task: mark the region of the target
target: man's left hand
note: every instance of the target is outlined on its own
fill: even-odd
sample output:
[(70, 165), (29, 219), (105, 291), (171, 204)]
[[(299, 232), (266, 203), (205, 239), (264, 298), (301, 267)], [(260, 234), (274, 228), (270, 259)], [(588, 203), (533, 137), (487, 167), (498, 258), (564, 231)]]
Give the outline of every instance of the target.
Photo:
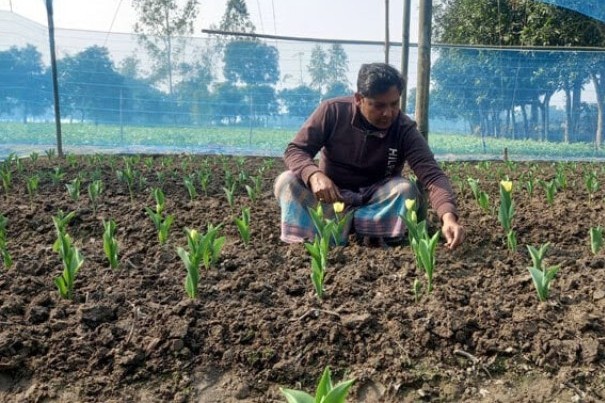
[(452, 250), (459, 246), (465, 240), (465, 235), (463, 226), (459, 224), (457, 218), (454, 214), (450, 213), (445, 213), (442, 218), (443, 225), (442, 226), (442, 232), (446, 240), (446, 245), (448, 249)]

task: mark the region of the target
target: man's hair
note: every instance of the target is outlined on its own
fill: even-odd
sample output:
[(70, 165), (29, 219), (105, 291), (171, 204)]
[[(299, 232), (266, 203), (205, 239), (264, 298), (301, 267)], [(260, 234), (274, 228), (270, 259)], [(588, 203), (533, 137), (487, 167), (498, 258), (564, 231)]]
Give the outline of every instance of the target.
[(365, 97), (370, 97), (385, 93), (392, 87), (395, 86), (400, 94), (402, 93), (404, 85), (404, 79), (398, 70), (391, 66), (385, 63), (371, 63), (369, 64), (363, 64), (358, 72), (357, 87), (357, 92)]

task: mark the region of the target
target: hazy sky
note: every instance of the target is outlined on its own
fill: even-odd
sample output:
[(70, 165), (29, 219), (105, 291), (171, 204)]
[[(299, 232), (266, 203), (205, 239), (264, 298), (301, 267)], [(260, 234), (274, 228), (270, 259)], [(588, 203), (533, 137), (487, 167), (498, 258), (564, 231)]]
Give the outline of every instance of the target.
[[(384, 40), (385, 33), (384, 22), (385, 0), (246, 0), (251, 18), (259, 33), (293, 36), (302, 36), (335, 39)], [(55, 25), (60, 28), (100, 31), (131, 32), (136, 16), (130, 0), (54, 0)], [(46, 24), (46, 15), (45, 0), (0, 0), (0, 10), (12, 10), (17, 13), (42, 24)], [(225, 10), (226, 0), (201, 0), (195, 35), (201, 35), (201, 29), (207, 28), (212, 24), (218, 24)], [(392, 41), (401, 41), (403, 0), (390, 0), (390, 35)], [(417, 0), (412, 0), (412, 21), (411, 38), (414, 42), (417, 37), (417, 23), (418, 11)]]

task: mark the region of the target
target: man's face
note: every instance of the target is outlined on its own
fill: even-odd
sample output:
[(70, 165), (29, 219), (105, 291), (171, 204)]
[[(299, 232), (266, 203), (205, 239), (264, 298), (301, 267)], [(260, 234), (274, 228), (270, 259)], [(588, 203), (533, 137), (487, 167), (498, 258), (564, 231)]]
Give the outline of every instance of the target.
[(359, 108), (362, 114), (370, 124), (380, 129), (388, 129), (397, 117), (400, 111), (400, 95), (396, 86), (392, 86), (389, 90), (384, 93), (371, 97), (365, 97), (358, 93), (355, 94), (355, 98), (356, 104)]

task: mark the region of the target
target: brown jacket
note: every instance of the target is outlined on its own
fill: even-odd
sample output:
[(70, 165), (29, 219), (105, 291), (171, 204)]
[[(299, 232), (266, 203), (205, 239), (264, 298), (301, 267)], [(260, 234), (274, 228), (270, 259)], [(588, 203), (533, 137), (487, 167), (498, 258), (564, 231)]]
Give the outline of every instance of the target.
[[(437, 163), (426, 141), (417, 130), (416, 123), (402, 112), (389, 129), (382, 131), (372, 127), (361, 114), (355, 104), (354, 96), (325, 100), (307, 120), (287, 148), (284, 157), (286, 166), (307, 184), (310, 176), (318, 170), (322, 171), (341, 189), (346, 189), (355, 192), (394, 176), (400, 176), (406, 160), (416, 177), (428, 188), (430, 202), (440, 218), (448, 211), (457, 215), (456, 201), (449, 180)], [(314, 162), (314, 157), (321, 150), (319, 166)]]

